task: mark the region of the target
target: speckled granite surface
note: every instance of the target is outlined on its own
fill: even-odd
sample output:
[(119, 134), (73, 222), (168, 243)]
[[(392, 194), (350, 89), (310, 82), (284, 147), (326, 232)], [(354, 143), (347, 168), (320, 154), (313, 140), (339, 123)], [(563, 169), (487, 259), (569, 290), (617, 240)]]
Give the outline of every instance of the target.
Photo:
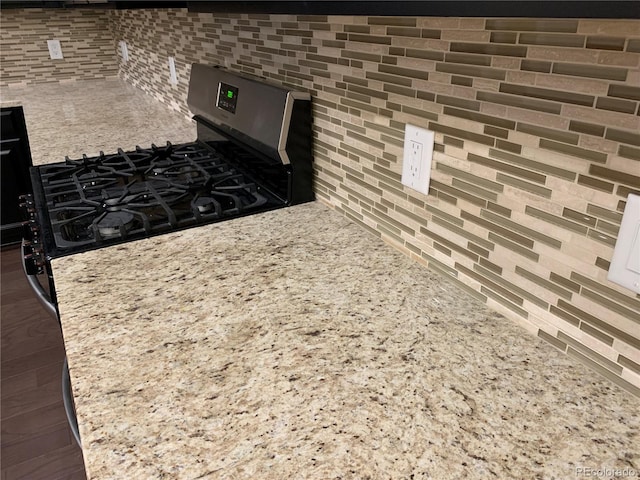
[(53, 260), (54, 273), (87, 470), (91, 479), (197, 479), (327, 479), (580, 478), (579, 468), (625, 468), (640, 474), (638, 400), (546, 344), (533, 340), (514, 324), (491, 311), (437, 275), (407, 259), (327, 207), (312, 203)]
[(137, 145), (147, 147), (154, 143), (163, 145), (168, 141), (179, 143), (194, 141), (196, 137), (196, 125), (181, 114), (171, 110), (120, 79), (114, 78), (105, 80), (85, 80), (66, 83), (41, 84), (28, 87), (3, 88), (0, 97), (0, 106), (23, 105), (33, 164), (38, 165), (64, 161), (66, 155), (73, 159), (80, 158), (85, 154), (90, 157), (97, 155), (102, 149), (106, 154), (113, 153), (118, 149), (131, 150)]

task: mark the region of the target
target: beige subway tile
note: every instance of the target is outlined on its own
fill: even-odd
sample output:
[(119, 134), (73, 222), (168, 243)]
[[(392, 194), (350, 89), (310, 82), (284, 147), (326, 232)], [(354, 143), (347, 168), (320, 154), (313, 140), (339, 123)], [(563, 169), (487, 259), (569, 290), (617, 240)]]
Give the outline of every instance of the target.
[(625, 67), (637, 67), (640, 63), (640, 53), (622, 52), (600, 51), (598, 55), (598, 64)]
[[(541, 125), (549, 128), (553, 128), (561, 130), (567, 130), (569, 119), (559, 115), (547, 113), (542, 111), (535, 111), (522, 108), (514, 108), (508, 107), (504, 117), (516, 121), (522, 121), (527, 123)], [(562, 110), (566, 105), (557, 104), (552, 102), (545, 102), (554, 105), (558, 105)]]
[(547, 46), (532, 46), (528, 46), (527, 59), (552, 61), (557, 62), (566, 62), (586, 64), (597, 64), (598, 56), (598, 51), (593, 50), (570, 48)]

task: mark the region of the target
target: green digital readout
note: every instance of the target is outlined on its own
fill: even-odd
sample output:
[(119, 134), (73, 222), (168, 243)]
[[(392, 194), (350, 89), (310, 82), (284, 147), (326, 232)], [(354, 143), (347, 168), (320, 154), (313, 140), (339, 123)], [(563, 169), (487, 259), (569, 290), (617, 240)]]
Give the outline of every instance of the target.
[(237, 87), (220, 82), (218, 89), (218, 97), (216, 102), (216, 106), (233, 114), (235, 114), (237, 104), (239, 96), (239, 91), (238, 87)]

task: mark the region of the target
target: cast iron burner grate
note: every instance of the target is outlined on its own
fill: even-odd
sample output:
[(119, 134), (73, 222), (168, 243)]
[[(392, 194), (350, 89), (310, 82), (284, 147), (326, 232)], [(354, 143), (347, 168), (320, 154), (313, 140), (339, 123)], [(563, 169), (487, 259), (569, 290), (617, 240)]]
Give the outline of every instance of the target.
[[(102, 152), (96, 157), (77, 160), (66, 159), (65, 163), (41, 167), (41, 177), (55, 242), (58, 247), (70, 247), (92, 243), (101, 244), (147, 237), (156, 234), (267, 209), (282, 202), (260, 187), (243, 171), (231, 153), (228, 145), (219, 151), (209, 144), (193, 143), (173, 146), (169, 141), (165, 147), (152, 146), (148, 149), (136, 147), (135, 151), (125, 152), (121, 149), (115, 155), (106, 155)], [(238, 158), (247, 159), (246, 151), (237, 151)]]

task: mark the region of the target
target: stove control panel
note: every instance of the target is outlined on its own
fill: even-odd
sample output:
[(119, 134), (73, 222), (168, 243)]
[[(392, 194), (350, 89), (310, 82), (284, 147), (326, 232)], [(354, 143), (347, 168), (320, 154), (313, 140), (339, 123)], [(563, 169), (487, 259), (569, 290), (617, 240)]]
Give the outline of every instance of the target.
[(218, 88), (218, 93), (216, 105), (218, 107), (235, 115), (236, 110), (238, 94), (238, 88), (227, 84), (220, 81)]

